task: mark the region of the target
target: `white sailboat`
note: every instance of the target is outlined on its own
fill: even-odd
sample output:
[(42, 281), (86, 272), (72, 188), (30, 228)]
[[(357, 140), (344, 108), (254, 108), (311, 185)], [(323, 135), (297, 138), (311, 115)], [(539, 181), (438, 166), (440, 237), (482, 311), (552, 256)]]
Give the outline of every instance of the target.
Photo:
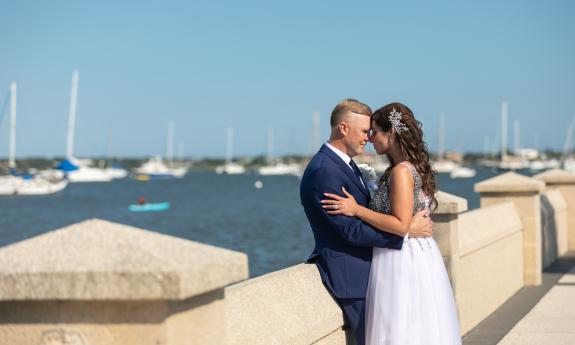
[(147, 161), (143, 163), (140, 167), (134, 169), (135, 178), (139, 180), (160, 179), (181, 178), (187, 173), (187, 169), (183, 167), (181, 168), (170, 168), (165, 164), (160, 156), (156, 156), (151, 158)]
[(476, 174), (476, 170), (472, 168), (463, 166), (458, 166), (450, 172), (450, 177), (451, 179), (462, 178), (471, 178), (475, 176)]
[(263, 175), (293, 175), (297, 176), (301, 174), (301, 168), (299, 164), (293, 163), (286, 163), (278, 162), (272, 165), (273, 157), (273, 128), (269, 128), (268, 133), (268, 146), (267, 161), (267, 165), (261, 167), (257, 169), (258, 174)]
[(500, 169), (505, 170), (514, 170), (528, 168), (530, 163), (526, 160), (516, 156), (512, 156), (508, 154), (507, 140), (508, 110), (507, 101), (502, 101), (501, 116), (501, 159), (496, 166)]
[(134, 169), (135, 178), (139, 180), (161, 179), (180, 178), (184, 177), (188, 170), (186, 166), (175, 166), (173, 160), (173, 149), (174, 127), (172, 122), (168, 123), (167, 140), (167, 150), (166, 155), (168, 160), (168, 164), (164, 163), (160, 155), (151, 158), (140, 166), (139, 168)]
[(433, 169), (440, 173), (449, 173), (453, 170), (460, 166), (453, 161), (445, 159), (444, 146), (444, 138), (445, 118), (445, 114), (440, 114), (440, 123), (438, 131), (438, 139), (437, 160), (432, 162)]
[[(8, 176), (0, 176), (0, 195), (43, 195), (55, 193), (64, 189), (67, 185), (67, 181), (62, 179), (58, 180), (50, 180), (37, 175), (19, 175), (13, 174)], [(11, 85), (10, 110), (9, 160), (9, 167), (12, 172), (16, 172), (16, 163), (15, 159), (16, 147), (16, 99), (17, 87), (14, 81)]]
[(239, 164), (232, 162), (233, 144), (233, 128), (229, 127), (227, 130), (226, 158), (225, 165), (217, 166), (214, 171), (218, 174), (229, 174), (227, 175), (244, 174), (246, 168)]
[(74, 145), (75, 125), (76, 115), (79, 74), (77, 70), (73, 70), (71, 93), (69, 108), (69, 118), (67, 138), (67, 147), (66, 160), (60, 163), (58, 168), (63, 171), (67, 179), (71, 182), (107, 182), (112, 180), (112, 177), (103, 169), (91, 167), (87, 164), (89, 162), (80, 160), (74, 157), (73, 153)]

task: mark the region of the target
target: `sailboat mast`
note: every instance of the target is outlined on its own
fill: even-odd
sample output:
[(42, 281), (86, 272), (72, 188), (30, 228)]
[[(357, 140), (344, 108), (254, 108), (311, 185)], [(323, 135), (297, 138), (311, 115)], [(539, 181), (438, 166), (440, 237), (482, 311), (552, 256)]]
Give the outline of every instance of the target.
[(571, 144), (573, 132), (575, 125), (575, 114), (567, 130), (566, 134), (565, 143), (564, 141), (563, 156), (565, 158), (567, 158)]
[(271, 126), (268, 130), (267, 157), (267, 164), (271, 164), (271, 162), (273, 158), (273, 145), (274, 135), (274, 131), (272, 127)]
[(226, 154), (226, 164), (227, 164), (231, 163), (232, 159), (233, 143), (233, 136), (234, 134), (233, 129), (232, 127), (228, 127), (227, 131), (227, 135)]
[(173, 150), (174, 130), (174, 126), (173, 122), (169, 122), (168, 124), (167, 137), (167, 148), (166, 157), (169, 163), (169, 164), (173, 164)]
[(507, 123), (508, 111), (507, 102), (503, 100), (501, 108), (501, 160), (506, 162), (507, 158)]
[(184, 160), (184, 149), (185, 149), (184, 145), (184, 141), (180, 140), (178, 143), (178, 160), (181, 162), (185, 161)]
[(73, 158), (74, 136), (76, 115), (77, 97), (79, 74), (77, 70), (73, 71), (71, 92), (69, 108), (69, 120), (67, 138), (67, 150), (66, 154), (68, 160)]
[(517, 154), (520, 149), (520, 123), (518, 119), (514, 119), (514, 153)]
[(17, 90), (16, 82), (12, 82), (10, 88), (11, 92), (10, 103), (10, 130), (9, 153), (9, 168), (16, 168), (15, 160), (16, 138), (16, 112)]
[(440, 121), (438, 135), (438, 149), (437, 154), (440, 161), (444, 159), (444, 155), (445, 125), (445, 114), (441, 113), (443, 114), (440, 114)]

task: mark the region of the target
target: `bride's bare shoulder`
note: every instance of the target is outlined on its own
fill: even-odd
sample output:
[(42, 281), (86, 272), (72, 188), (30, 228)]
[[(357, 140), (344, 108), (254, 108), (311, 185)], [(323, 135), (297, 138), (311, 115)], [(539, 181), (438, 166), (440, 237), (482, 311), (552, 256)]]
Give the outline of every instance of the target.
[(392, 184), (397, 186), (398, 185), (402, 186), (406, 185), (409, 186), (413, 186), (414, 180), (413, 175), (410, 168), (407, 164), (398, 164), (392, 168), (390, 176)]

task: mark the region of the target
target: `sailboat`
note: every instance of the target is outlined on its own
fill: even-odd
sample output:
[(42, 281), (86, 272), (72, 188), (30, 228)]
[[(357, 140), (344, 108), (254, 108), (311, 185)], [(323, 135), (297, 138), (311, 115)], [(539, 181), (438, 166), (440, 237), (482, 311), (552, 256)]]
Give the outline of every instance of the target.
[(460, 165), (450, 160), (445, 159), (444, 150), (444, 129), (445, 125), (444, 124), (445, 120), (444, 118), (444, 114), (440, 114), (440, 123), (438, 133), (438, 141), (437, 160), (432, 162), (433, 169), (440, 173), (449, 173)]
[(184, 177), (188, 170), (186, 166), (175, 166), (173, 162), (173, 138), (174, 128), (173, 123), (168, 123), (167, 148), (167, 154), (168, 162), (170, 162), (169, 166), (165, 164), (160, 155), (153, 157), (134, 170), (134, 178), (141, 181), (146, 181), (152, 179), (163, 179), (180, 178)]
[(261, 167), (257, 169), (258, 174), (263, 175), (293, 175), (298, 176), (301, 172), (301, 168), (299, 164), (293, 163), (287, 163), (278, 162), (272, 165), (273, 157), (273, 128), (269, 128), (268, 133), (268, 146), (267, 161), (267, 165)]
[(78, 88), (79, 74), (77, 70), (73, 70), (71, 93), (69, 108), (69, 118), (67, 138), (67, 150), (66, 159), (58, 164), (57, 169), (63, 171), (67, 179), (71, 182), (107, 182), (112, 180), (112, 177), (103, 169), (96, 168), (89, 166), (90, 162), (89, 160), (81, 160), (73, 156), (75, 126)]
[(214, 171), (218, 174), (226, 174), (230, 175), (239, 174), (245, 174), (245, 167), (239, 164), (232, 162), (233, 144), (233, 128), (229, 127), (227, 130), (226, 158), (225, 165), (217, 166)]
[(568, 156), (571, 146), (573, 131), (575, 128), (575, 116), (574, 116), (567, 130), (564, 144), (563, 153), (563, 169), (569, 172), (575, 173), (575, 158)]
[(16, 143), (16, 99), (17, 87), (15, 82), (12, 82), (10, 89), (10, 114), (9, 167), (12, 175), (4, 176), (0, 176), (0, 195), (42, 195), (55, 193), (64, 189), (67, 185), (67, 181), (62, 179), (58, 180), (49, 180), (37, 175), (16, 174), (16, 167), (15, 155)]
[(507, 140), (508, 110), (507, 101), (502, 101), (501, 114), (501, 159), (496, 165), (497, 168), (504, 170), (514, 170), (528, 168), (529, 166), (529, 162), (517, 156), (513, 156), (508, 154)]

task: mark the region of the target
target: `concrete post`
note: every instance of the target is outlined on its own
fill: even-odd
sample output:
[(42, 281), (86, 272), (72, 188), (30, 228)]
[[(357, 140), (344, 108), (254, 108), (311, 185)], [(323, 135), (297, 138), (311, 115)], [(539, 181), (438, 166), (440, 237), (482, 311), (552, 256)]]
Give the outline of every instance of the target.
[(437, 196), (438, 202), (438, 206), (431, 216), (434, 223), (434, 238), (438, 244), (443, 257), (456, 299), (458, 299), (457, 278), (458, 274), (459, 252), (460, 247), (459, 244), (460, 229), (459, 222), (459, 215), (467, 210), (467, 200), (444, 192), (438, 192)]
[(225, 316), (224, 287), (248, 278), (247, 258), (245, 254), (101, 220), (90, 220), (4, 247), (0, 249), (0, 344), (36, 345), (40, 344), (143, 345), (225, 344)]
[(527, 286), (536, 286), (541, 284), (542, 280), (542, 249), (541, 230), (540, 197), (541, 192), (545, 189), (545, 183), (541, 181), (518, 174), (514, 172), (509, 172), (475, 184), (474, 191), (481, 193), (481, 207), (497, 204), (507, 201), (512, 201), (515, 205), (523, 225), (524, 281)]
[(575, 174), (559, 169), (552, 169), (534, 176), (534, 178), (545, 182), (548, 189), (558, 189), (566, 203), (567, 207), (566, 211), (567, 217), (567, 250), (575, 250)]

